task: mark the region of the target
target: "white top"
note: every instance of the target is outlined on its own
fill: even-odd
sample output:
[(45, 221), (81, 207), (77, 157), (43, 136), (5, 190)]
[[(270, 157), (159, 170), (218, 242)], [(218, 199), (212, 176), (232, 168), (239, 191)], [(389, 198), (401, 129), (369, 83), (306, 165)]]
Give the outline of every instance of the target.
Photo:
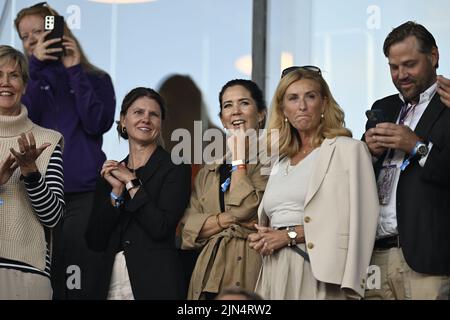
[[(387, 156), (383, 163), (383, 167), (389, 164), (392, 165), (396, 165), (397, 169), (395, 175), (389, 203), (386, 205), (380, 205), (380, 213), (377, 234), (377, 239), (392, 236), (398, 234), (396, 214), (396, 197), (397, 187), (401, 171), (400, 168), (404, 160), (405, 155), (404, 151), (396, 150), (392, 159), (389, 163)], [(437, 87), (437, 82), (421, 94), (419, 102), (412, 111), (405, 118), (404, 124), (414, 130), (427, 107), (429, 103), (435, 95)], [(425, 164), (427, 157), (425, 157), (419, 161), (422, 168)], [(400, 98), (405, 101), (402, 95), (400, 93)], [(432, 145), (430, 142), (429, 149), (431, 150)], [(396, 123), (398, 124), (400, 115), (399, 116)]]
[(263, 201), (263, 207), (266, 214), (270, 221), (270, 227), (277, 228), (303, 224), (304, 210), (304, 205), (308, 189), (310, 178), (314, 168), (315, 160), (318, 154), (318, 148), (310, 153), (307, 157), (294, 166), (290, 166), (290, 161), (288, 156), (280, 161), (278, 171), (270, 176), (265, 191)]

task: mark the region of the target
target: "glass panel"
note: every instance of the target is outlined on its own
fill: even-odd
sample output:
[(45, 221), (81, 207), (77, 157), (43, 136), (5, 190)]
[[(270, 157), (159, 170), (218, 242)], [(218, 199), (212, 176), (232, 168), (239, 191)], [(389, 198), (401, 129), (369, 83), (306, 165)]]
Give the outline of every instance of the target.
[[(377, 1), (353, 0), (342, 1), (320, 0), (269, 0), (269, 17), (268, 40), (269, 47), (267, 96), (270, 100), (279, 80), (280, 72), (284, 66), (313, 64), (321, 68), (334, 96), (346, 113), (346, 125), (353, 131), (354, 137), (359, 139), (364, 132), (365, 118), (364, 111), (370, 108), (375, 100), (397, 92), (391, 81), (387, 60), (382, 51), (383, 43), (388, 33), (395, 27), (409, 20), (423, 24), (435, 37), (442, 57), (446, 57), (450, 52), (450, 22), (447, 14), (450, 9), (450, 2), (445, 0), (435, 0), (427, 1), (415, 0), (409, 1), (403, 0), (393, 1), (381, 0)], [(438, 73), (450, 77), (450, 59), (441, 59)]]
[[(91, 62), (109, 73), (113, 79), (117, 98), (117, 106), (116, 119), (118, 119), (120, 106), (124, 95), (131, 89), (137, 86), (145, 86), (158, 89), (170, 75), (179, 74), (188, 76), (200, 90), (205, 111), (202, 116), (207, 124), (209, 115), (211, 123), (220, 128), (218, 94), (222, 86), (229, 80), (236, 78), (250, 78), (251, 69), (252, 13), (252, 0), (162, 0), (133, 4), (108, 4), (89, 1), (57, 0), (48, 2), (65, 18)], [(12, 0), (5, 8), (0, 27), (0, 42), (22, 48), (21, 43), (13, 27), (13, 20), (20, 9), (35, 4), (38, 0), (30, 1)], [(120, 159), (128, 152), (128, 143), (118, 143), (115, 126), (105, 135), (104, 150), (109, 158)], [(5, 6), (1, 3), (0, 10)]]

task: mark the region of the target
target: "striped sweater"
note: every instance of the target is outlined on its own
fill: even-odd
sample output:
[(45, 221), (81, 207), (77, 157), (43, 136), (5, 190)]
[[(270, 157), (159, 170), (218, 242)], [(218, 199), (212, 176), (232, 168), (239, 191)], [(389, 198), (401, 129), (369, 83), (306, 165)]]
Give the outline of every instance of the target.
[(49, 239), (50, 235), (49, 228), (53, 228), (61, 218), (65, 209), (64, 196), (62, 157), (61, 145), (57, 145), (51, 156), (44, 178), (39, 174), (23, 178), (26, 190), (32, 206), (40, 222), (45, 227), (47, 251), (46, 257), (45, 270), (40, 270), (37, 268), (29, 265), (22, 262), (5, 259), (0, 257), (0, 268), (10, 268), (22, 271), (35, 273), (50, 277), (51, 260), (50, 257)]

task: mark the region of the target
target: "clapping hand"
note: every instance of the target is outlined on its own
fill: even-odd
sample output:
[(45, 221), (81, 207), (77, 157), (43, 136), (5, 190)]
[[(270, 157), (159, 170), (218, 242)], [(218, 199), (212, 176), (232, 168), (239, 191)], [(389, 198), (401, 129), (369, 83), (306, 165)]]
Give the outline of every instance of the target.
[(5, 160), (0, 163), (0, 186), (5, 184), (9, 180), (13, 173), (17, 168), (18, 166), (13, 156), (10, 154)]
[(17, 151), (13, 148), (10, 148), (10, 151), (14, 158), (16, 163), (20, 168), (22, 175), (26, 176), (34, 172), (38, 171), (36, 164), (36, 160), (42, 153), (45, 149), (51, 145), (50, 143), (43, 143), (40, 147), (36, 148), (36, 142), (33, 134), (28, 132), (28, 139), (26, 134), (22, 133), (18, 139), (19, 151)]
[(125, 188), (125, 184), (129, 181), (136, 179), (136, 176), (126, 167), (124, 163), (120, 163), (114, 160), (107, 160), (104, 164), (101, 171), (101, 175), (112, 187), (112, 191), (117, 195), (121, 195)]
[(227, 138), (227, 145), (231, 152), (232, 156), (232, 160), (245, 160), (246, 156), (246, 137), (244, 129), (240, 128), (241, 129), (231, 129), (229, 130), (231, 134), (232, 135)]

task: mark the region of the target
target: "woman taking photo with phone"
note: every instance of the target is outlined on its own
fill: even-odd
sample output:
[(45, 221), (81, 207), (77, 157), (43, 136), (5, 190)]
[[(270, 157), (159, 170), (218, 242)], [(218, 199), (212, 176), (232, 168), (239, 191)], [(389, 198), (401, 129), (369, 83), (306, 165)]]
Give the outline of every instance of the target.
[[(95, 298), (96, 276), (101, 257), (88, 250), (83, 237), (89, 217), (96, 179), (106, 158), (102, 150), (102, 135), (112, 127), (115, 110), (115, 95), (112, 83), (108, 74), (91, 64), (86, 57), (77, 40), (64, 23), (64, 39), (45, 40), (50, 31), (44, 31), (45, 16), (57, 16), (57, 12), (44, 2), (21, 10), (15, 20), (15, 25), (29, 62), (30, 79), (22, 102), (27, 107), (30, 119), (43, 127), (59, 131), (64, 136), (65, 146), (63, 155), (65, 182), (64, 190), (67, 210), (62, 222), (57, 227), (55, 234), (57, 246), (55, 250), (54, 267), (52, 277), (55, 299), (84, 299)], [(74, 273), (67, 269), (70, 266), (79, 266), (81, 281), (78, 285), (66, 289), (66, 277)], [(63, 42), (65, 54), (59, 58), (53, 55), (62, 52), (63, 48), (53, 48), (53, 45)]]

